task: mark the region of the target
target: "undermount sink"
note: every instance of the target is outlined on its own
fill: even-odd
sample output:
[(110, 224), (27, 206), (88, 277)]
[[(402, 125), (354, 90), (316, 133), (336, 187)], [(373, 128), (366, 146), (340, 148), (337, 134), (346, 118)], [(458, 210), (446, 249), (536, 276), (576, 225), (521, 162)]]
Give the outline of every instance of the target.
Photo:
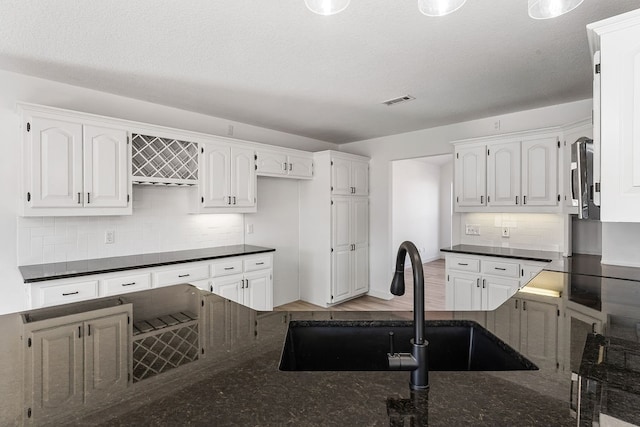
[[(279, 367), (280, 371), (390, 371), (387, 353), (390, 352), (390, 332), (393, 332), (394, 352), (410, 352), (414, 331), (413, 322), (407, 321), (291, 321), (289, 327)], [(428, 342), (428, 371), (493, 371), (516, 370), (537, 370), (538, 367), (474, 321), (456, 320), (452, 321), (425, 321), (425, 337)]]

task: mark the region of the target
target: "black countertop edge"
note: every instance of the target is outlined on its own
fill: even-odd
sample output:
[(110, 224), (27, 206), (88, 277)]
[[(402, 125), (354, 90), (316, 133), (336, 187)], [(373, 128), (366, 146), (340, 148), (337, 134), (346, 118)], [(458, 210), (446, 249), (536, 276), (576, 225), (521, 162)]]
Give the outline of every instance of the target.
[(543, 262), (551, 262), (562, 258), (562, 254), (558, 252), (520, 249), (488, 246), (468, 245), (461, 244), (445, 248), (439, 249), (443, 252), (466, 254), (485, 256), (495, 256), (505, 258), (517, 259), (530, 261)]
[(274, 248), (246, 245), (232, 245), (219, 247), (135, 255), (63, 262), (22, 266), (18, 267), (25, 283), (31, 283), (115, 272), (162, 266), (211, 260), (231, 257), (263, 253), (274, 252)]

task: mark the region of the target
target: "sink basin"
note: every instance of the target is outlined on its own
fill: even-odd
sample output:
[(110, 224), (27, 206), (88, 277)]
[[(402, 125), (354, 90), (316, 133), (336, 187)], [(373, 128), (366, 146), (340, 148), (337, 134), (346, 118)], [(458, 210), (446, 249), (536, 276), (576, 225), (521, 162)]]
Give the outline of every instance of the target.
[[(389, 371), (387, 354), (390, 350), (389, 332), (394, 332), (394, 352), (411, 352), (410, 341), (414, 335), (413, 322), (409, 321), (290, 321), (279, 369), (285, 371)], [(473, 321), (425, 321), (425, 337), (428, 342), (428, 371), (492, 371), (515, 370), (538, 370), (536, 366), (491, 333)]]

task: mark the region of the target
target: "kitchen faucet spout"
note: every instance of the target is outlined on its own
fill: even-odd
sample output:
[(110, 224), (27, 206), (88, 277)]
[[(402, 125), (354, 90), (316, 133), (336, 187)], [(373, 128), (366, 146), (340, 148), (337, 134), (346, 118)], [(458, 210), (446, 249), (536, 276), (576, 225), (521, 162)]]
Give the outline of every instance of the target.
[(400, 246), (397, 254), (396, 269), (390, 290), (393, 295), (401, 296), (405, 293), (404, 266), (406, 256), (408, 253), (412, 266), (414, 293), (414, 337), (411, 341), (412, 347), (412, 353), (393, 353), (393, 333), (390, 334), (391, 348), (388, 357), (390, 369), (411, 371), (410, 387), (415, 390), (429, 389), (428, 374), (427, 351), (428, 342), (424, 339), (424, 327), (425, 321), (424, 310), (424, 277), (422, 261), (416, 246), (411, 241), (405, 241)]

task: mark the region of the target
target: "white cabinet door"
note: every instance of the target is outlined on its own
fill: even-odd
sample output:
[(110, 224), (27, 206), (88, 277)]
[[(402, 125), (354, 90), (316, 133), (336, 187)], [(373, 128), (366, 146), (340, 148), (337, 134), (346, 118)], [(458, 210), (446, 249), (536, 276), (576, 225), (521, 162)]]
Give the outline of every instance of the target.
[(521, 323), (521, 342), (520, 351), (537, 365), (541, 368), (546, 368), (555, 369), (557, 361), (557, 342), (558, 326), (557, 305), (529, 300), (522, 300)]
[(522, 204), (532, 206), (554, 206), (558, 205), (558, 152), (559, 150), (557, 138), (545, 138), (537, 140), (522, 141)]
[(353, 288), (353, 294), (360, 294), (369, 291), (369, 250), (368, 245), (364, 246), (356, 246), (354, 251), (352, 251)]
[(272, 175), (286, 175), (288, 170), (287, 160), (287, 156), (281, 153), (266, 151), (257, 151), (257, 173), (266, 173)]
[(126, 132), (122, 130), (91, 126), (84, 126), (83, 130), (84, 166), (84, 206), (99, 207), (126, 207), (128, 203), (127, 199), (128, 193), (128, 161), (129, 153)]
[(29, 125), (30, 129), (27, 134), (30, 147), (31, 190), (30, 199), (30, 207), (55, 207), (78, 208), (82, 207), (83, 178), (82, 149), (82, 124), (40, 117), (30, 117)]
[(482, 310), (494, 310), (500, 306), (512, 296), (513, 296), (518, 289), (519, 285), (519, 280), (515, 279), (499, 278), (491, 276), (482, 277)]
[(332, 175), (332, 194), (337, 195), (347, 195), (352, 194), (351, 185), (351, 161), (337, 158), (333, 158), (332, 161), (331, 171)]
[(203, 207), (218, 207), (229, 206), (229, 199), (231, 196), (231, 174), (230, 170), (231, 166), (231, 150), (228, 145), (203, 144), (203, 151), (201, 157), (200, 169), (203, 174), (203, 179), (200, 180), (201, 186), (201, 202)]
[(351, 269), (352, 248), (351, 217), (351, 200), (347, 197), (336, 197), (332, 199), (332, 247), (333, 253), (332, 260), (333, 264), (332, 269), (332, 299), (330, 303), (338, 302), (351, 296), (351, 282), (352, 278)]
[(456, 149), (455, 169), (455, 186), (456, 202), (457, 206), (482, 206), (486, 204), (485, 196), (486, 190), (486, 149), (483, 145), (478, 147), (462, 147)]
[(97, 403), (106, 399), (113, 393), (127, 389), (128, 375), (128, 316), (126, 312), (114, 315), (108, 316), (85, 322), (84, 356), (85, 362), (85, 403)]
[(233, 276), (227, 276), (220, 278), (216, 278), (212, 279), (213, 289), (213, 293), (238, 303), (244, 303), (243, 296), (243, 275), (235, 275)]
[(231, 150), (231, 169), (232, 173), (231, 182), (231, 187), (232, 205), (242, 207), (247, 207), (254, 206), (256, 202), (256, 185), (255, 162), (255, 154), (253, 150), (233, 147)]
[(366, 198), (352, 198), (350, 202), (351, 213), (350, 216), (349, 228), (351, 232), (351, 243), (357, 246), (367, 245), (369, 241), (369, 200)]
[(461, 273), (452, 273), (448, 275), (448, 282), (447, 287), (451, 289), (447, 291), (446, 299), (451, 299), (452, 302), (446, 301), (446, 308), (458, 311), (482, 310), (482, 304), (481, 300), (482, 296), (482, 290), (480, 286), (480, 278), (476, 275)]
[(520, 141), (497, 144), (492, 144), (487, 147), (487, 204), (491, 206), (513, 206), (519, 204), (520, 200), (520, 166), (521, 162), (520, 155)]
[(81, 407), (83, 403), (83, 342), (82, 333), (83, 323), (79, 322), (35, 331), (30, 336), (32, 341), (33, 349), (30, 365), (26, 367), (28, 380), (26, 386), (31, 389), (33, 395), (27, 395), (27, 401), (30, 405), (32, 418), (41, 420), (70, 412)]
[(617, 23), (623, 29), (607, 31), (600, 36), (601, 44), (601, 174), (601, 220), (613, 222), (640, 222), (640, 26)]
[(506, 302), (493, 311), (487, 313), (487, 328), (499, 338), (516, 350), (520, 349), (520, 309), (521, 301), (515, 298)]
[(313, 177), (313, 158), (311, 157), (293, 156), (288, 156), (289, 170), (288, 174), (292, 177), (301, 178), (309, 178)]
[(266, 271), (259, 271), (245, 274), (244, 304), (255, 310), (262, 311), (269, 311), (273, 309), (272, 296), (273, 294), (271, 282), (271, 276), (270, 269)]
[(351, 187), (353, 187), (353, 191), (352, 194), (362, 196), (367, 196), (369, 191), (368, 162), (351, 161)]

